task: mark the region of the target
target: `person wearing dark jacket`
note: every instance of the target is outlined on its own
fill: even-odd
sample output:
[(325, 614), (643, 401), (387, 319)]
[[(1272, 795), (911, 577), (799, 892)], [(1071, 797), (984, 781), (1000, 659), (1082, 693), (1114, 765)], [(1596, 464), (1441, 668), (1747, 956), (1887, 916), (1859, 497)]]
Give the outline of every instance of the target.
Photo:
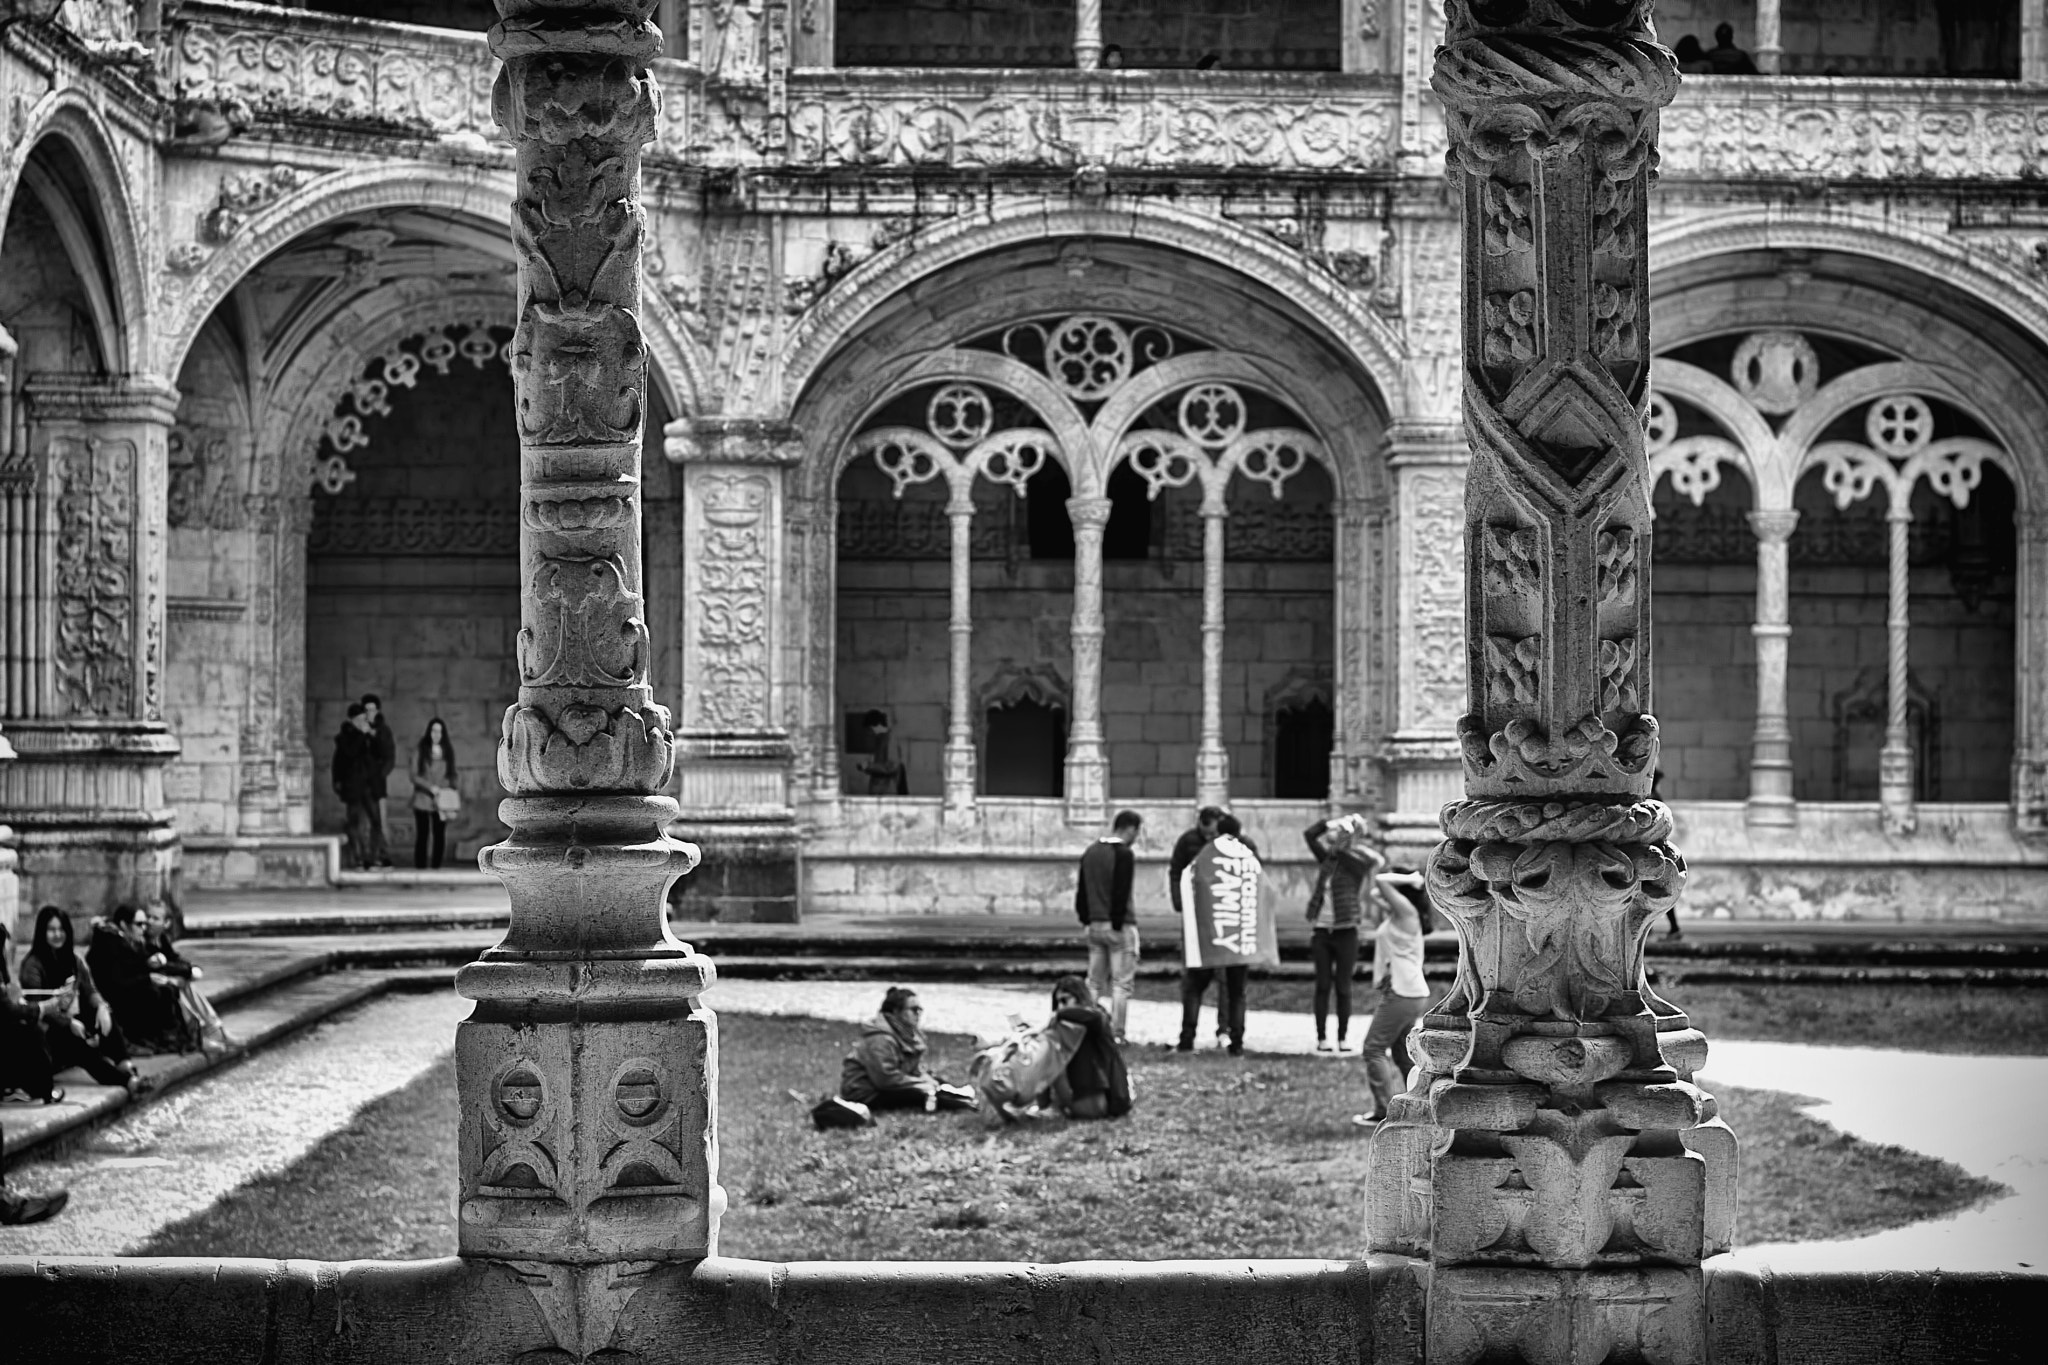
[(381, 796), (381, 782), (372, 726), (361, 703), (350, 703), (344, 724), (336, 735), (331, 774), (333, 790), (345, 806), (347, 839), (355, 866), (360, 869), (374, 866), (378, 847), (374, 798)]
[(1097, 839), (1081, 856), (1076, 883), (1075, 911), (1086, 932), (1089, 956), (1088, 985), (1095, 998), (1109, 997), (1112, 1032), (1119, 1045), (1126, 1039), (1126, 1018), (1139, 955), (1139, 932), (1131, 902), (1135, 865), (1132, 847), (1142, 827), (1142, 818), (1136, 811), (1121, 810), (1114, 817), (1111, 834)]
[(940, 1109), (973, 1109), (973, 1092), (963, 1087), (951, 1086), (925, 1068), (928, 1045), (921, 1028), (923, 1006), (915, 993), (903, 987), (891, 987), (885, 994), (880, 1012), (862, 1026), (861, 1036), (843, 1062), (839, 1098), (877, 1108)]
[(1112, 1035), (1108, 1019), (1082, 979), (1071, 975), (1060, 978), (1054, 985), (1052, 999), (1055, 1021), (1082, 1026), (1086, 1034), (1052, 1091), (1053, 1105), (1072, 1118), (1086, 1119), (1123, 1117), (1132, 1109), (1128, 1070)]
[(394, 734), (382, 711), (380, 696), (367, 692), (359, 699), (369, 726), (376, 767), (374, 783), (369, 802), (373, 865), (387, 868), (393, 865), (389, 856), (384, 821), (384, 802), (390, 775), (395, 767), (396, 747)]
[[(1369, 879), (1387, 863), (1366, 841), (1364, 818), (1355, 814), (1317, 822), (1303, 833), (1305, 842), (1319, 864), (1318, 879), (1308, 905), (1314, 970), (1313, 1009), (1318, 1053), (1345, 1052), (1352, 1007), (1352, 984), (1358, 958), (1361, 898), (1371, 894)], [(1327, 1022), (1334, 994), (1337, 1025), (1334, 1049), (1327, 1036)]]
[(28, 999), (9, 971), (9, 935), (5, 925), (0, 925), (0, 1091), (54, 1104), (63, 1101), (66, 1092), (54, 1085), (55, 1066), (47, 1050), (45, 1021), (67, 1017), (75, 997), (75, 988), (59, 988), (55, 996), (34, 1000)]
[[(1182, 833), (1176, 841), (1169, 860), (1169, 899), (1176, 916), (1183, 913), (1181, 876), (1206, 845), (1216, 837), (1220, 823), (1227, 815), (1221, 808), (1210, 806), (1198, 810), (1197, 824)], [(1193, 1007), (1198, 1014), (1207, 991), (1206, 978), (1200, 989), (1195, 989), (1184, 964), (1180, 986), (1183, 1002), (1187, 1001), (1192, 993)], [(1228, 1036), (1224, 1016), (1225, 1002), (1219, 985), (1217, 1008), (1217, 1035), (1220, 1041)]]
[(178, 1003), (178, 987), (159, 974), (165, 959), (150, 948), (143, 908), (130, 904), (117, 905), (108, 919), (94, 924), (87, 962), (98, 990), (111, 1007), (114, 1021), (135, 1050), (181, 1052), (190, 1050)]
[(43, 1020), (44, 1041), (53, 1068), (58, 1072), (75, 1066), (84, 1069), (97, 1084), (121, 1086), (138, 1095), (151, 1088), (127, 1059), (127, 1046), (109, 1005), (97, 992), (91, 971), (77, 953), (71, 919), (61, 908), (49, 904), (38, 912), (32, 946), (21, 962), (20, 973), (23, 990), (55, 991), (71, 983), (73, 1007)]

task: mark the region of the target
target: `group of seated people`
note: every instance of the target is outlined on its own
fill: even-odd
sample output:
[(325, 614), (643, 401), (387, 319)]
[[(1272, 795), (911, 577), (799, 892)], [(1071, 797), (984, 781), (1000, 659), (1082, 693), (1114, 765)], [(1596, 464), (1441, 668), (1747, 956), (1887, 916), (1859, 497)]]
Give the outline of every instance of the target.
[(950, 1110), (979, 1109), (993, 1123), (1059, 1114), (1078, 1119), (1120, 1118), (1132, 1108), (1128, 1072), (1109, 1026), (1108, 1017), (1079, 976), (1064, 976), (1054, 984), (1051, 1017), (1036, 1029), (1020, 1024), (1010, 1037), (980, 1052), (972, 1066), (977, 1085), (952, 1085), (928, 1068), (922, 1001), (908, 988), (892, 987), (885, 993), (879, 1013), (863, 1025), (860, 1038), (843, 1062), (839, 1092), (820, 1105), (819, 1124), (841, 1121), (847, 1113), (864, 1122), (873, 1109)]
[(122, 904), (91, 926), (90, 945), (81, 951), (69, 913), (51, 904), (38, 911), (31, 942), (17, 965), (11, 963), (6, 926), (0, 928), (0, 1097), (57, 1103), (66, 1097), (55, 1078), (69, 1068), (81, 1068), (98, 1084), (124, 1086), (132, 1095), (147, 1092), (153, 1083), (135, 1067), (134, 1056), (223, 1049), (232, 1043), (211, 1006), (193, 984), (204, 974), (178, 951), (167, 906)]

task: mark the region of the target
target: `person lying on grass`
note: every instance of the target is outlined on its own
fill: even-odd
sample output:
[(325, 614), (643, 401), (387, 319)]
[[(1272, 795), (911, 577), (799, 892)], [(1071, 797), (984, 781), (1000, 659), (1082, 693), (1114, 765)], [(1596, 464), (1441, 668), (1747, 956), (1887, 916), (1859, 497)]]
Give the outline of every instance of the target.
[(903, 987), (891, 987), (885, 994), (880, 1013), (863, 1025), (861, 1037), (844, 1061), (839, 1097), (878, 1109), (973, 1109), (975, 1097), (971, 1088), (949, 1085), (924, 1067), (928, 1046), (921, 1027), (923, 1006), (915, 993)]

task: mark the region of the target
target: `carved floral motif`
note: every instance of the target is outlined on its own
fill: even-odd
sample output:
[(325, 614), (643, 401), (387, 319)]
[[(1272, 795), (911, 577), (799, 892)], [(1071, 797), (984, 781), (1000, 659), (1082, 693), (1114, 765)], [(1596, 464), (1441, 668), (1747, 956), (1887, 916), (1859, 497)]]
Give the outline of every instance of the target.
[(765, 475), (747, 474), (705, 474), (691, 486), (697, 502), (696, 590), (689, 607), (695, 622), (692, 665), (698, 685), (689, 693), (696, 727), (728, 731), (759, 729), (773, 722), (769, 712), (769, 510), (772, 493)]
[(57, 698), (68, 713), (79, 716), (122, 717), (134, 714), (135, 578), (138, 545), (134, 446), (126, 441), (83, 440), (66, 437), (51, 441), (56, 481), (55, 661)]

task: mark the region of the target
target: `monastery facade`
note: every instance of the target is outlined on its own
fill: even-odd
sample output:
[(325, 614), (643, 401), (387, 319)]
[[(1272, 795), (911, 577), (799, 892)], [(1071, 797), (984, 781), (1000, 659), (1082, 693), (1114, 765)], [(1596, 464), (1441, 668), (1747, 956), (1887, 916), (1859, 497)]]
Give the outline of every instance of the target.
[[(1439, 0), (1172, 4), (718, 0), (664, 5), (658, 131), (646, 154), (643, 336), (650, 387), (616, 396), (621, 423), (644, 404), (645, 556), (542, 585), (520, 583), (512, 150), (492, 119), (491, 9), (468, 0), (336, 0), (321, 12), (223, 0), (21, 3), (0, 34), (0, 759), (0, 801), (24, 904), (88, 906), (185, 887), (323, 885), (347, 878), (327, 764), (348, 701), (379, 693), (405, 755), (432, 716), (447, 722), (466, 799), (453, 861), (501, 839), (497, 746), (520, 667), (570, 637), (623, 678), (645, 661), (676, 728), (678, 834), (704, 849), (683, 912), (746, 919), (820, 912), (1065, 911), (1074, 849), (1121, 806), (1146, 813), (1153, 861), (1199, 803), (1234, 806), (1295, 891), (1310, 874), (1295, 831), (1333, 808), (1371, 812), (1416, 856), (1457, 794), (1469, 678), (1504, 698), (1543, 686), (1526, 639), (1491, 633), (1467, 648), (1459, 307), (1481, 309), (1501, 365), (1531, 351), (1542, 322), (1514, 290), (1464, 301), (1460, 215), (1479, 215), (1489, 253), (1541, 249), (1527, 202), (1459, 202), (1444, 174), (1445, 129), (1427, 78), (1443, 19)], [(1661, 121), (1661, 184), (1649, 207), (1654, 536), (1609, 567), (1657, 577), (1655, 638), (1600, 661), (1616, 707), (1653, 692), (1693, 915), (2037, 917), (2048, 902), (2048, 72), (2041, 4), (1666, 2), (1657, 9), (1664, 42), (1728, 19), (1767, 75), (1690, 76)], [(886, 713), (904, 789), (870, 795), (868, 710)], [(646, 631), (584, 643), (581, 625), (638, 594)], [(1604, 346), (1627, 353), (1640, 301), (1606, 285)], [(1486, 546), (1487, 573), (1522, 574), (1536, 543), (1507, 533)], [(522, 586), (558, 610), (554, 632), (520, 632)], [(387, 817), (403, 862), (407, 801)]]

